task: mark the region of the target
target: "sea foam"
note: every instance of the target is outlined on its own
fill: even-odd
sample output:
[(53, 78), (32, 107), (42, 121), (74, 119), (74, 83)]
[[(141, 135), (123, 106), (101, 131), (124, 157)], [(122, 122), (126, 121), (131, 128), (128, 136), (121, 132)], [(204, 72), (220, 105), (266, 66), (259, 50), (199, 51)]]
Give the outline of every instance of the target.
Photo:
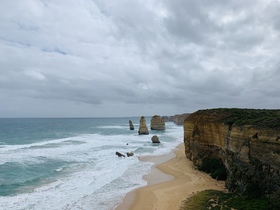
[[(17, 163), (31, 170), (36, 165), (50, 171), (47, 173), (43, 173), (35, 182), (25, 186), (20, 186), (16, 188), (15, 193), (4, 196), (0, 196), (0, 209), (89, 209), (110, 210), (119, 203), (126, 193), (138, 187), (146, 185), (146, 181), (141, 178), (151, 170), (152, 163), (139, 161), (138, 157), (148, 155), (160, 155), (168, 153), (182, 142), (183, 137), (182, 127), (177, 126), (172, 123), (166, 123), (166, 131), (160, 132), (152, 131), (150, 135), (139, 136), (136, 131), (129, 131), (127, 126), (111, 125), (99, 125), (97, 130), (111, 129), (122, 130), (121, 132), (113, 131), (108, 131), (108, 134), (104, 135), (102, 133), (82, 134), (70, 137), (50, 140), (27, 144), (17, 145), (4, 145), (0, 150), (1, 159), (0, 166), (6, 163)], [(133, 152), (134, 156), (130, 157), (120, 158), (115, 155), (116, 150), (122, 153)], [(152, 144), (151, 139), (152, 135), (158, 135), (162, 143), (158, 145)], [(23, 173), (26, 171), (19, 171)]]

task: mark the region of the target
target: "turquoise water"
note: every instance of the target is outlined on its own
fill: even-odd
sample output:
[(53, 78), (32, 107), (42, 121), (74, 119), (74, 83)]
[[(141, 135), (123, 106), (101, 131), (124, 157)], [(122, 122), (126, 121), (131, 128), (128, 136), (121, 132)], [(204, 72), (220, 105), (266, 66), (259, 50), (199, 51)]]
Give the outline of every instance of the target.
[[(116, 127), (114, 130), (113, 126), (122, 126), (126, 126), (128, 118), (60, 118), (21, 118), (17, 119), (9, 118), (0, 118), (0, 144), (7, 144), (11, 145), (22, 144), (28, 144), (40, 141), (50, 140), (54, 139), (70, 137), (79, 135), (84, 134), (90, 134), (99, 133), (103, 135), (109, 135), (115, 133), (121, 133), (126, 134), (128, 130), (121, 130)], [(111, 129), (99, 129), (102, 127), (111, 126)], [(137, 118), (133, 118), (131, 119), (138, 120)]]
[[(170, 123), (166, 123), (166, 131), (150, 131), (150, 135), (140, 136), (137, 133), (140, 118), (70, 118), (0, 119), (0, 209), (112, 209), (122, 198), (128, 191), (146, 184), (142, 178), (144, 174), (148, 173), (151, 167), (151, 163), (140, 162), (137, 157), (143, 155), (158, 155), (168, 153), (183, 141), (183, 128)], [(133, 152), (135, 156), (128, 158), (118, 158), (115, 154), (116, 150), (122, 153)], [(158, 145), (151, 144), (151, 138), (154, 134), (158, 135), (162, 143)], [(134, 131), (129, 131), (128, 120), (132, 120), (135, 127)], [(148, 126), (151, 118), (146, 118)]]

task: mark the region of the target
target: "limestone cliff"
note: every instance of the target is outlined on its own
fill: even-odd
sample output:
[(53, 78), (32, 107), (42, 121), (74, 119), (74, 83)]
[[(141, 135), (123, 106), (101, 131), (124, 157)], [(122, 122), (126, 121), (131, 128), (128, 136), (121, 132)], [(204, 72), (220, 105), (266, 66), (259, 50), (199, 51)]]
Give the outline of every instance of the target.
[(170, 116), (169, 118), (169, 122), (170, 121), (174, 122), (176, 125), (182, 125), (184, 124), (184, 120), (190, 115), (187, 113), (183, 113), (185, 114), (178, 114), (174, 116)]
[(262, 192), (273, 200), (280, 200), (280, 110), (264, 110), (242, 109), (211, 109), (209, 110), (200, 110), (190, 115), (185, 119), (184, 126), (184, 139), (186, 156), (193, 161), (195, 165), (200, 166), (204, 160), (211, 158), (217, 158), (222, 160), (227, 170), (226, 187), (231, 191), (243, 193), (250, 189), (254, 189)]

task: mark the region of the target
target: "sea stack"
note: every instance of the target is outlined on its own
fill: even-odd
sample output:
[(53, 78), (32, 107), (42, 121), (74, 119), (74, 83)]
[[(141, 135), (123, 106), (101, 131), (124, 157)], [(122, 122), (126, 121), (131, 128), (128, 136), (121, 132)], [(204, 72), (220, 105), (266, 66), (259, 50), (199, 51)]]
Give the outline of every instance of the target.
[(131, 120), (129, 120), (129, 126), (130, 130), (134, 130), (134, 126)]
[(138, 132), (139, 135), (148, 135), (149, 133), (148, 128), (146, 124), (146, 120), (144, 116), (143, 115), (140, 119), (140, 124)]
[(155, 143), (161, 143), (159, 140), (158, 136), (156, 135), (154, 135), (151, 139), (152, 142)]
[(163, 119), (158, 115), (154, 115), (151, 119), (151, 130), (165, 130), (165, 123)]

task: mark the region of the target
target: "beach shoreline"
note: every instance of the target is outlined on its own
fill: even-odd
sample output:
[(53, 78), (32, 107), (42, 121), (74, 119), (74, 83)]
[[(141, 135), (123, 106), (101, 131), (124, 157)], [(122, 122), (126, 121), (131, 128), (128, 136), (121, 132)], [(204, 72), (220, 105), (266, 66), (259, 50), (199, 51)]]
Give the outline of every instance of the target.
[(174, 210), (179, 209), (184, 200), (196, 193), (207, 189), (211, 189), (225, 191), (225, 186), (224, 181), (217, 181), (213, 179), (207, 174), (199, 171), (195, 169), (192, 162), (186, 158), (184, 150), (184, 143), (178, 145), (175, 150), (168, 154), (159, 156), (147, 156), (139, 157), (139, 160), (144, 161), (153, 162), (154, 164), (149, 174), (143, 176), (143, 179), (147, 181), (147, 185), (136, 189), (126, 194), (122, 201), (114, 210), (169, 210)]

